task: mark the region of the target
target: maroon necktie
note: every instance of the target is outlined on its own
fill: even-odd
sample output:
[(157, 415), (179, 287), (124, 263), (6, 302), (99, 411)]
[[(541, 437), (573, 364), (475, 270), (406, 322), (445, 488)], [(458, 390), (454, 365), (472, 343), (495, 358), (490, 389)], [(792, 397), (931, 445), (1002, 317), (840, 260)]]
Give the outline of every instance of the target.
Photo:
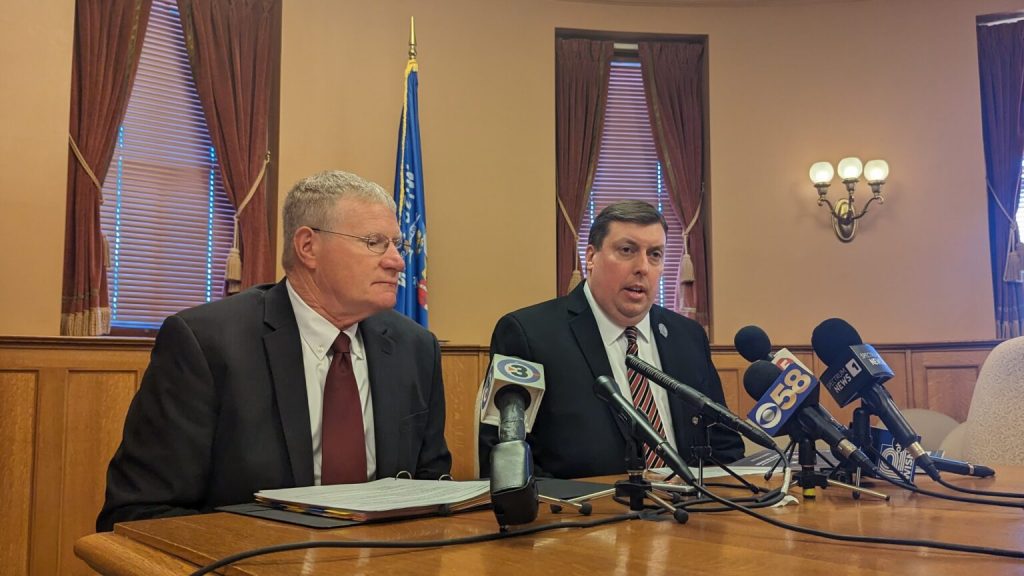
[(360, 397), (352, 366), (350, 350), (350, 337), (342, 331), (332, 345), (333, 353), (324, 388), (321, 437), (321, 485), (359, 483), (367, 481), (367, 469), (364, 432)]
[[(627, 375), (634, 406), (646, 416), (651, 424), (661, 437), (665, 437), (663, 425), (659, 415), (649, 383), (644, 375), (627, 366)], [(627, 355), (637, 355), (638, 351), (637, 339), (638, 331), (634, 325), (626, 328), (624, 333), (627, 339)], [(645, 445), (643, 451), (643, 456), (648, 469), (665, 467), (664, 461), (655, 452)]]

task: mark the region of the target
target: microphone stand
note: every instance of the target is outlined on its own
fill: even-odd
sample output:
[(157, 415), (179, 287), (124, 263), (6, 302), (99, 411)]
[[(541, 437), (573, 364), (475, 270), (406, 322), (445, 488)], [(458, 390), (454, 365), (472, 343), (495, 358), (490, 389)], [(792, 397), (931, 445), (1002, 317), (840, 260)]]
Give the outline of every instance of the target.
[[(816, 487), (824, 489), (830, 486), (840, 487), (850, 491), (853, 498), (858, 500), (863, 493), (886, 501), (890, 501), (890, 496), (886, 494), (831, 478), (832, 473), (828, 473), (817, 467), (818, 452), (813, 438), (802, 434), (797, 438), (791, 437), (791, 441), (784, 451), (786, 459), (784, 465), (788, 465), (791, 460), (795, 450), (799, 449), (798, 462), (801, 468), (793, 474), (796, 484), (802, 488), (804, 499), (816, 499)], [(767, 478), (781, 462), (780, 460), (768, 473)], [(833, 473), (840, 470), (842, 466), (832, 469)]]
[(703, 415), (698, 414), (693, 420), (697, 428), (703, 430), (703, 444), (698, 444), (696, 439), (690, 449), (697, 458), (698, 474), (698, 483), (703, 486), (709, 486), (713, 485), (727, 487), (736, 487), (728, 484), (710, 483), (705, 483), (703, 467), (709, 462), (718, 467), (740, 483), (741, 487), (749, 489), (752, 493), (757, 494), (764, 490), (745, 479), (716, 457), (712, 448), (711, 437), (711, 427), (719, 424), (715, 423), (707, 424)]
[[(685, 524), (689, 516), (688, 512), (676, 506), (657, 495), (653, 490), (673, 491), (673, 495), (684, 491), (686, 487), (663, 483), (653, 483), (644, 477), (645, 464), (641, 454), (641, 447), (631, 435), (626, 440), (625, 454), (627, 479), (616, 481), (613, 488), (601, 491), (568, 501), (575, 504), (583, 503), (589, 508), (589, 501), (598, 498), (612, 496), (614, 500), (627, 505), (632, 512), (642, 513), (637, 516), (642, 519), (653, 520), (660, 513), (669, 512), (678, 523)], [(645, 501), (649, 499), (655, 503), (656, 514), (641, 514), (650, 508)]]

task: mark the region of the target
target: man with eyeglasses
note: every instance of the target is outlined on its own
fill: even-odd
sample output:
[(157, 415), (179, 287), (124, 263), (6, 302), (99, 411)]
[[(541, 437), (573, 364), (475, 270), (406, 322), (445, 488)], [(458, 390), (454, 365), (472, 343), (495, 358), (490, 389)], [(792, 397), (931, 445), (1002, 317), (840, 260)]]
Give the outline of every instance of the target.
[[(652, 205), (638, 201), (625, 201), (609, 205), (601, 211), (591, 227), (585, 259), (588, 279), (565, 296), (509, 313), (498, 321), (491, 338), (491, 353), (518, 357), (544, 365), (546, 389), (528, 441), (532, 448), (536, 475), (573, 478), (623, 473), (626, 469), (627, 432), (610, 407), (593, 394), (594, 380), (599, 376), (613, 376), (624, 396), (646, 415), (654, 428), (692, 465), (700, 446), (709, 446), (715, 458), (729, 463), (743, 456), (743, 443), (737, 434), (719, 427), (703, 427), (692, 408), (625, 366), (625, 356), (632, 353), (724, 405), (722, 385), (711, 360), (708, 338), (700, 324), (654, 303), (664, 267), (664, 253), (668, 226), (663, 216)], [(490, 453), (498, 438), (495, 426), (480, 425), (479, 459), (482, 476), (488, 475)], [(636, 463), (649, 469), (664, 467), (656, 453), (637, 445)]]
[(330, 171), (301, 180), (289, 192), (283, 209), (285, 281), (255, 287), (231, 297), (169, 316), (157, 336), (150, 364), (127, 415), (122, 442), (108, 468), (106, 501), (97, 521), (97, 530), (111, 530), (115, 522), (211, 511), (220, 506), (251, 502), (255, 491), (274, 488), (359, 482), (400, 475), (434, 480), (450, 473), (451, 457), (444, 438), (445, 408), (439, 344), (433, 334), (393, 310), (407, 243), (402, 239), (392, 198), (378, 185), (346, 172)]

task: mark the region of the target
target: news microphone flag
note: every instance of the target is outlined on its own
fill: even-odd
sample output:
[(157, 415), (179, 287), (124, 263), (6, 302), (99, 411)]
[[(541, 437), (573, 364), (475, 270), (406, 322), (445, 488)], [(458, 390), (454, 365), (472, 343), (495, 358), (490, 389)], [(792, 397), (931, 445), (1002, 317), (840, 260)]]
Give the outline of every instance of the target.
[(405, 270), (400, 274), (395, 309), (423, 326), (428, 327), (427, 253), (426, 216), (425, 211), (418, 109), (418, 67), (416, 59), (414, 24), (411, 26), (409, 58), (405, 72), (405, 97), (399, 130), (394, 191), (397, 215), (401, 233), (410, 248), (405, 255)]
[(772, 360), (782, 371), (746, 416), (770, 435), (775, 435), (792, 417), (818, 384), (817, 378), (787, 349), (783, 349), (776, 353)]

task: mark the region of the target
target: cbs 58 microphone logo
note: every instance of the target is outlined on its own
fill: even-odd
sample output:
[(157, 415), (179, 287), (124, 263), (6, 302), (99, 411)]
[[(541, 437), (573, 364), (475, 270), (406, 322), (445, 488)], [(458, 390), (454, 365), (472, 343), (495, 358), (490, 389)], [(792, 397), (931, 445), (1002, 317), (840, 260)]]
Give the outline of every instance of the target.
[(765, 393), (748, 414), (748, 417), (767, 433), (773, 435), (786, 423), (809, 392), (813, 389), (817, 382), (815, 377), (796, 363), (791, 363), (786, 368), (776, 379)]

